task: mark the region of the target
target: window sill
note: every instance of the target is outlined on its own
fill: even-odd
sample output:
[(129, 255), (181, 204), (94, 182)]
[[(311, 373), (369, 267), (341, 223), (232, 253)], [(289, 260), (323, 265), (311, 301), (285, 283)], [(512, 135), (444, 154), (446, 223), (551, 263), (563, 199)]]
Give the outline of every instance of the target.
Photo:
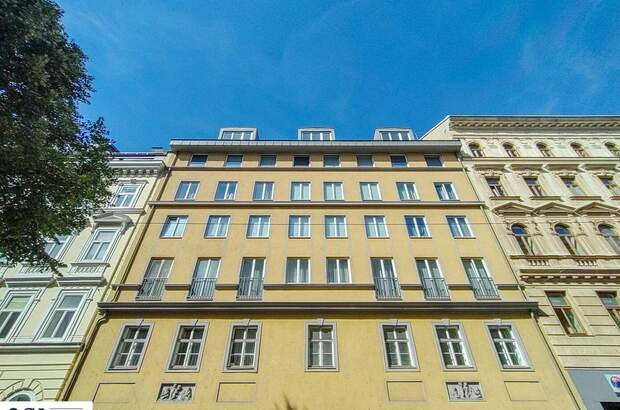
[(601, 196), (591, 195), (572, 195), (574, 196), (570, 196), (569, 199), (574, 200), (602, 200), (602, 198)]
[(548, 201), (555, 200), (559, 201), (561, 200), (561, 196), (551, 196), (544, 195), (540, 196), (530, 196), (529, 199), (535, 201)]
[(507, 200), (520, 201), (521, 199), (521, 197), (519, 196), (515, 196), (505, 195), (503, 196), (492, 196), (488, 199), (495, 201), (496, 199), (497, 201), (502, 200)]

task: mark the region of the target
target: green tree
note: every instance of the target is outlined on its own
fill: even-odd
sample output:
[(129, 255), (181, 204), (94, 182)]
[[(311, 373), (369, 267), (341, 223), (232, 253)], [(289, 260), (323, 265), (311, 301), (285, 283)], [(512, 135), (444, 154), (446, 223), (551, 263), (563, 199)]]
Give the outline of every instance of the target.
[(89, 216), (105, 203), (109, 196), (107, 189), (115, 178), (108, 162), (113, 147), (102, 119), (91, 122), (84, 119), (78, 112), (78, 104), (88, 102), (92, 88), (92, 79), (87, 73), (85, 67), (86, 56), (78, 46), (68, 38), (60, 21), (62, 12), (58, 5), (48, 0), (0, 0), (0, 253), (11, 263), (20, 261), (49, 267), (56, 271), (60, 264), (45, 253), (45, 240), (56, 235), (64, 235), (84, 228)]

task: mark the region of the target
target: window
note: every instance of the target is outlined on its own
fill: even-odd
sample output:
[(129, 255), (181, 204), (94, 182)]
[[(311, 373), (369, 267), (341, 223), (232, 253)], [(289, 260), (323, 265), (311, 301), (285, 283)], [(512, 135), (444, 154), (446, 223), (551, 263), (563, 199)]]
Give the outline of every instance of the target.
[(233, 325), (231, 332), (231, 336), (227, 356), (228, 357), (226, 365), (226, 370), (253, 370), (256, 368), (259, 348), (259, 326), (255, 325), (246, 326), (240, 325)]
[(372, 155), (357, 155), (356, 158), (358, 167), (373, 167), (373, 159)]
[(262, 296), (263, 281), (265, 265), (265, 258), (243, 258), (241, 266), (237, 297), (238, 299), (247, 300), (253, 300), (260, 299)]
[(255, 182), (254, 190), (253, 195), (253, 201), (260, 201), (273, 200), (273, 186), (274, 186), (273, 182)]
[(499, 296), (496, 285), (488, 272), (485, 264), (482, 258), (463, 258), (462, 262), (467, 275), (473, 290), (474, 296), (478, 299), (494, 299), (499, 298)]
[(307, 367), (309, 370), (316, 369), (336, 369), (336, 349), (335, 326), (331, 324), (324, 324), (320, 325), (311, 325), (307, 326)]
[(419, 199), (415, 185), (413, 182), (396, 182), (396, 185), (399, 197), (401, 201), (411, 201)]
[(584, 191), (581, 188), (576, 182), (574, 177), (561, 177), (561, 179), (564, 184), (569, 190), (572, 195), (577, 196), (581, 196), (585, 195)]
[(112, 244), (116, 236), (117, 232), (116, 230), (104, 229), (97, 229), (92, 235), (91, 239), (82, 258), (82, 261), (104, 262), (106, 260)]
[(505, 152), (508, 157), (518, 157), (518, 153), (514, 146), (513, 145), (509, 143), (504, 143), (503, 146)]
[(13, 293), (9, 291), (6, 295), (3, 303), (0, 309), (0, 340), (5, 340), (12, 336), (23, 318), (26, 311), (29, 307), (34, 295), (33, 294)]
[(270, 225), (270, 216), (250, 216), (249, 218), (247, 232), (247, 237), (252, 238), (265, 238), (269, 237)]
[(85, 295), (84, 294), (68, 293), (61, 293), (59, 300), (51, 314), (49, 315), (46, 323), (40, 336), (41, 339), (64, 339), (67, 333), (74, 321), (79, 308), (81, 305)]
[(197, 261), (193, 275), (188, 296), (188, 299), (193, 300), (208, 300), (212, 299), (215, 290), (215, 286), (219, 270), (220, 262), (220, 258), (202, 258)]
[(535, 255), (532, 237), (529, 234), (526, 227), (520, 224), (515, 224), (511, 226), (511, 232), (517, 244), (523, 255)]
[(447, 216), (447, 221), (453, 238), (458, 238), (473, 237), (473, 234), (468, 222), (467, 218), (464, 216)]
[(407, 159), (405, 155), (391, 155), (390, 158), (391, 162), (391, 166), (394, 168), (406, 168), (407, 166)]
[(289, 218), (289, 238), (310, 238), (311, 235), (310, 230), (310, 216), (291, 215)]
[(139, 368), (145, 353), (146, 347), (152, 328), (150, 324), (141, 324), (139, 325), (126, 325), (122, 328), (120, 337), (111, 362), (109, 366), (109, 370), (136, 370)]
[(409, 369), (416, 368), (416, 363), (411, 334), (409, 326), (405, 324), (401, 325), (394, 325), (384, 324), (382, 327), (382, 335), (384, 348), (386, 367), (390, 369)]
[(442, 275), (438, 261), (436, 259), (424, 258), (419, 258), (415, 260), (418, 273), (420, 278), (424, 293), (426, 299), (449, 299), (448, 288)]
[(179, 185), (175, 196), (175, 200), (180, 201), (185, 201), (194, 200), (196, 196), (199, 186), (199, 182), (193, 181), (182, 181)]
[(117, 190), (113, 196), (110, 202), (110, 207), (119, 208), (128, 208), (133, 206), (134, 204), (141, 186), (140, 184), (135, 184), (121, 183)]
[(443, 201), (451, 201), (458, 200), (456, 193), (453, 188), (452, 183), (440, 182), (442, 183), (434, 183), (435, 189), (437, 193), (440, 200)]
[(234, 168), (241, 167), (243, 159), (243, 155), (235, 154), (229, 154), (231, 155), (227, 155), (227, 156), (224, 166), (230, 168)]
[(168, 216), (163, 226), (161, 233), (161, 237), (168, 238), (181, 238), (184, 233), (188, 218), (187, 216)]
[(616, 254), (620, 255), (620, 238), (613, 227), (607, 224), (600, 224), (598, 227), (599, 232), (612, 249)]
[(538, 181), (538, 177), (524, 177), (524, 180), (526, 184), (533, 196), (537, 197), (545, 195), (544, 191), (542, 187)]
[(387, 227), (384, 216), (364, 216), (366, 232), (368, 238), (388, 238), (388, 232)]
[(327, 278), (327, 283), (336, 283), (334, 284), (351, 283), (350, 270), (350, 262), (348, 258), (327, 258), (326, 262)]
[(412, 139), (409, 131), (403, 130), (393, 130), (387, 131), (380, 131), (379, 133), (382, 141), (407, 141)]
[(277, 158), (276, 155), (268, 154), (260, 156), (259, 165), (261, 167), (275, 167)]
[(325, 216), (325, 234), (326, 238), (343, 238), (347, 237), (346, 216)]
[(554, 311), (567, 335), (579, 335), (586, 334), (581, 324), (570, 305), (567, 301), (564, 292), (548, 292), (547, 296)]
[(424, 216), (405, 216), (405, 221), (409, 237), (430, 237), (430, 235)]
[(339, 167), (340, 165), (340, 156), (336, 154), (337, 155), (324, 155), (323, 158), (324, 167)]
[(435, 330), (438, 344), (441, 355), (443, 366), (447, 369), (472, 368), (473, 366), (469, 349), (465, 340), (464, 334), (460, 325), (456, 324), (454, 325), (435, 325)]
[(222, 130), (220, 135), (220, 139), (225, 140), (254, 140), (254, 131), (244, 130)]
[(620, 196), (620, 188), (615, 182), (613, 176), (599, 176), (599, 178), (603, 185), (610, 191), (612, 195), (619, 196)]
[(610, 143), (606, 143), (605, 146), (613, 156), (618, 157), (620, 157), (620, 150), (615, 144), (608, 142)]
[(378, 182), (360, 182), (361, 199), (364, 201), (381, 201), (381, 196)]
[(375, 287), (376, 298), (379, 300), (389, 300), (400, 299), (400, 287), (392, 258), (371, 258), (371, 268), (373, 276), (373, 280)]
[(173, 262), (173, 259), (169, 258), (152, 258), (148, 266), (141, 284), (138, 290), (137, 299), (158, 300), (162, 297), (167, 279), (170, 273)]
[(502, 186), (499, 178), (486, 178), (486, 181), (493, 197), (501, 197), (505, 196), (505, 192), (503, 186)]
[(488, 325), (488, 328), (491, 339), (501, 365), (503, 369), (521, 368), (525, 368), (529, 367), (521, 342), (517, 335), (516, 330), (512, 325), (505, 325)]
[(207, 225), (205, 231), (205, 237), (210, 238), (215, 237), (219, 238), (223, 238), (227, 236), (228, 229), (230, 220), (230, 216), (222, 215), (212, 215), (208, 217)]
[(206, 165), (207, 161), (208, 155), (204, 154), (193, 154), (190, 160), (189, 165), (191, 167), (202, 167)]
[(52, 239), (46, 240), (45, 251), (50, 258), (58, 259), (62, 254), (70, 239), (70, 235), (57, 235)]
[(588, 157), (588, 155), (584, 148), (579, 144), (577, 143), (573, 143), (570, 145), (573, 150), (577, 156), (582, 157)]
[(286, 263), (286, 283), (310, 283), (310, 260), (307, 258), (287, 258)]
[(571, 255), (578, 255), (583, 253), (575, 236), (571, 232), (568, 226), (561, 224), (557, 224), (554, 228), (555, 232), (562, 243), (567, 252)]
[(553, 156), (551, 151), (546, 144), (542, 143), (537, 143), (536, 146), (538, 150), (543, 157), (551, 157)]
[(440, 155), (426, 155), (424, 156), (426, 164), (429, 167), (441, 167), (443, 166)]
[(342, 182), (324, 182), (323, 186), (324, 196), (324, 201), (340, 201), (344, 200), (343, 193), (343, 187)]
[(310, 163), (310, 157), (307, 155), (295, 155), (293, 159), (293, 166), (296, 167), (309, 167)]
[(314, 130), (310, 131), (300, 131), (299, 140), (306, 141), (327, 141), (333, 139), (331, 131), (321, 130)]
[(215, 201), (230, 201), (235, 200), (236, 190), (237, 186), (237, 182), (233, 181), (226, 181), (222, 182), (218, 182), (218, 183), (215, 195)]
[(206, 326), (202, 325), (195, 326), (189, 325), (181, 325), (178, 330), (171, 357), (169, 364), (169, 370), (198, 370), (201, 359), (204, 341), (206, 333)]
[(617, 295), (615, 292), (598, 292), (598, 295), (602, 303), (617, 326), (620, 327), (620, 306), (618, 302)]
[(310, 201), (310, 182), (291, 182), (291, 201)]
[(469, 146), (469, 148), (471, 152), (473, 157), (483, 157), (484, 155), (484, 153), (479, 144), (475, 143), (470, 143)]

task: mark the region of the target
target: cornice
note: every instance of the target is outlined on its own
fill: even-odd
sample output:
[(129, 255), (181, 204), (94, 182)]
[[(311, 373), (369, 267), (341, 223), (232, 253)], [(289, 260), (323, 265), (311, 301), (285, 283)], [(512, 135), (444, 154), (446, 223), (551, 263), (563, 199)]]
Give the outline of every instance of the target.
[(0, 353), (25, 353), (30, 354), (53, 353), (73, 353), (79, 351), (82, 343), (0, 343)]
[(150, 201), (148, 205), (161, 207), (180, 208), (198, 208), (202, 207), (215, 208), (228, 208), (232, 207), (239, 208), (245, 207), (252, 208), (357, 208), (361, 207), (366, 208), (445, 208), (478, 207), (485, 205), (483, 201), (378, 201), (374, 202), (368, 201)]
[(461, 130), (515, 130), (519, 131), (528, 130), (563, 130), (592, 131), (596, 130), (607, 131), (620, 131), (620, 116), (449, 116), (449, 128), (456, 131)]
[(150, 160), (112, 159), (109, 163), (111, 168), (115, 169), (120, 176), (139, 176), (143, 177), (154, 176), (160, 176), (166, 168), (165, 163), (161, 160)]

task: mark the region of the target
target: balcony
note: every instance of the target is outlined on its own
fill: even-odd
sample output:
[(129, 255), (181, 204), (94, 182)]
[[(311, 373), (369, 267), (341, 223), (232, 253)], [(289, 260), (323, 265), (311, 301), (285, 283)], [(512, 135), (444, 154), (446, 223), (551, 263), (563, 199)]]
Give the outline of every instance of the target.
[(510, 258), (522, 274), (543, 274), (554, 273), (575, 274), (617, 272), (620, 268), (620, 255), (520, 255), (511, 255)]
[(379, 300), (401, 300), (400, 286), (397, 278), (393, 277), (394, 278), (374, 278), (374, 281), (376, 297)]
[(477, 299), (495, 299), (499, 298), (498, 290), (492, 278), (486, 277), (471, 277), (470, 281), (474, 294)]
[(212, 300), (213, 296), (215, 290), (216, 278), (194, 278), (191, 283), (188, 295), (188, 300)]
[(258, 300), (262, 299), (263, 283), (263, 278), (240, 278), (239, 283), (237, 289), (237, 300)]
[(422, 285), (424, 293), (425, 298), (431, 300), (448, 300), (449, 298), (448, 288), (445, 282), (444, 278), (434, 278), (426, 277), (422, 279)]
[(160, 300), (163, 294), (164, 288), (167, 278), (144, 278), (138, 290), (138, 293), (136, 299), (141, 300)]

